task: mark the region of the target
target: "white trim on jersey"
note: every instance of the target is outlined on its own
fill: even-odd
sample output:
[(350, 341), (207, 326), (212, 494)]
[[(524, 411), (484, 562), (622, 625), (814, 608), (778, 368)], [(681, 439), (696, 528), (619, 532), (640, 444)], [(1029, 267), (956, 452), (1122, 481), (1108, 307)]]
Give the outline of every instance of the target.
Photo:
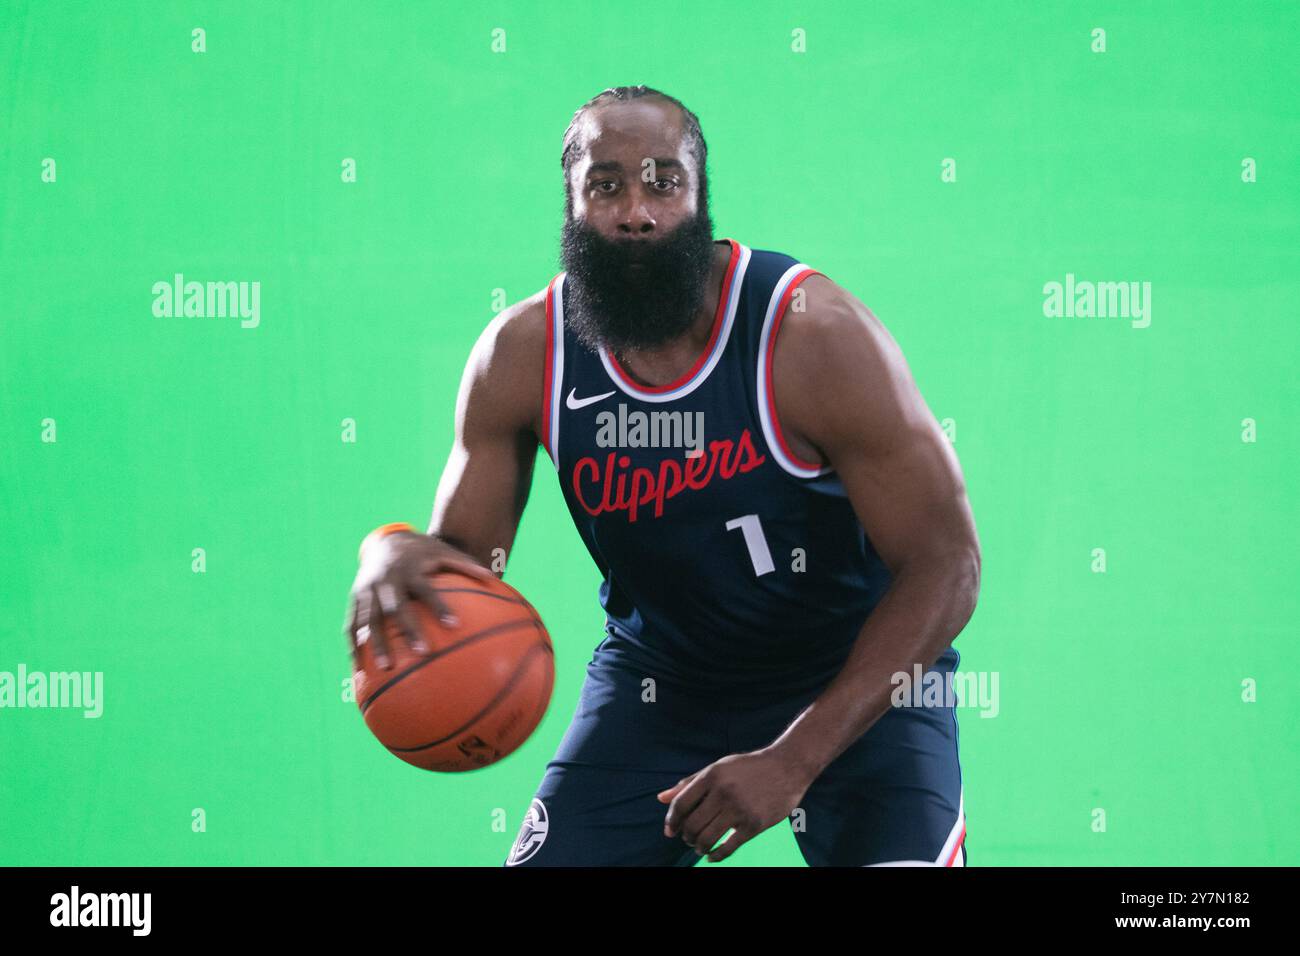
[(551, 401), (549, 411), (549, 432), (550, 446), (547, 450), (558, 473), (559, 470), (559, 445), (558, 434), (560, 422), (560, 410), (563, 399), (561, 393), (564, 364), (564, 322), (562, 288), (564, 281), (563, 272), (552, 286), (552, 321), (547, 333), (551, 338), (551, 349), (552, 365), (549, 371), (551, 376)]
[(828, 465), (815, 468), (805, 467), (791, 460), (784, 450), (774, 427), (768, 401), (767, 364), (770, 334), (776, 315), (777, 305), (782, 299), (789, 285), (796, 276), (813, 268), (803, 263), (796, 263), (786, 270), (776, 284), (767, 305), (760, 338), (757, 359), (757, 399), (760, 421), (765, 440), (779, 466), (789, 473), (801, 478), (813, 478), (830, 473), (833, 469)]
[(751, 256), (750, 248), (734, 239), (739, 249), (739, 256), (729, 288), (726, 292), (727, 305), (723, 320), (723, 325), (707, 361), (691, 379), (672, 391), (660, 393), (642, 391), (627, 383), (613, 366), (605, 348), (601, 347), (596, 351), (609, 377), (621, 391), (634, 398), (653, 403), (673, 401), (691, 393), (705, 381), (722, 356), (730, 336), (739, 302), (742, 285)]

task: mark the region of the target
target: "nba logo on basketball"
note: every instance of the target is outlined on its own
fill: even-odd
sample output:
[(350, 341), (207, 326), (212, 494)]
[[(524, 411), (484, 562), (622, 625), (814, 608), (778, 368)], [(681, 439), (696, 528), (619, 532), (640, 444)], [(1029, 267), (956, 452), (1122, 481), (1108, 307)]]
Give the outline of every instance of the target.
[(507, 866), (515, 865), (531, 858), (539, 850), (547, 835), (548, 821), (546, 807), (540, 799), (534, 797), (527, 812), (509, 858), (506, 862)]

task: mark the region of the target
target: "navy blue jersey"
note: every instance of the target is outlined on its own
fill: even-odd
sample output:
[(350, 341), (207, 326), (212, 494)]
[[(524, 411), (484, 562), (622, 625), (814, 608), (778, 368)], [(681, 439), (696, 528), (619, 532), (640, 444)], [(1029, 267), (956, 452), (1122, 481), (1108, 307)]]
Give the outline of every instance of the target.
[(584, 347), (564, 322), (565, 273), (556, 276), (548, 287), (545, 410), (542, 441), (557, 470), (565, 501), (584, 543), (604, 577), (598, 595), (607, 617), (605, 640), (597, 654), (688, 690), (747, 700), (819, 689), (839, 671), (867, 616), (888, 588), (891, 576), (866, 535), (834, 470), (800, 460), (782, 437), (772, 398), (771, 360), (777, 329), (799, 283), (817, 271), (778, 251), (754, 250), (728, 238), (732, 252), (709, 342), (693, 367), (676, 381), (656, 388), (636, 384), (608, 350)]

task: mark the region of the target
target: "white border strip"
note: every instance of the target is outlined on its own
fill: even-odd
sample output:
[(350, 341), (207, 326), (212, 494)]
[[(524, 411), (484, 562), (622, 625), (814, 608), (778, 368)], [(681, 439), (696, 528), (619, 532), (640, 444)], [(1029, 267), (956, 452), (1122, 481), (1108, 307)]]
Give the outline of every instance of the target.
[(551, 395), (551, 405), (548, 413), (550, 418), (549, 429), (550, 447), (548, 451), (555, 467), (559, 472), (559, 434), (561, 398), (564, 363), (564, 320), (562, 300), (562, 292), (564, 277), (563, 272), (552, 287), (552, 322), (548, 324), (548, 335), (552, 340)]
[(768, 303), (759, 342), (757, 368), (757, 396), (760, 421), (766, 442), (778, 464), (787, 472), (801, 478), (814, 478), (828, 473), (833, 470), (829, 465), (818, 468), (808, 468), (797, 464), (785, 454), (777, 437), (768, 408), (766, 371), (770, 334), (776, 313), (776, 308), (794, 277), (800, 273), (813, 268), (804, 263), (795, 263), (783, 274), (776, 284)]

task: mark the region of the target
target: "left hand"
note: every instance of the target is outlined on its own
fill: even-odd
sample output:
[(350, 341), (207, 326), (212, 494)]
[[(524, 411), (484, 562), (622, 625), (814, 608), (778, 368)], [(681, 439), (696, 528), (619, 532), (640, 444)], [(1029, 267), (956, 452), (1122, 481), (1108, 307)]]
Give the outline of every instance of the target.
[[(787, 817), (796, 809), (812, 781), (780, 752), (769, 749), (725, 756), (658, 794), (660, 802), (670, 803), (665, 822), (665, 836), (678, 834), (702, 856), (708, 854), (709, 862), (717, 862), (729, 856), (741, 845)], [(722, 845), (713, 849), (721, 837), (734, 826), (736, 832)]]

